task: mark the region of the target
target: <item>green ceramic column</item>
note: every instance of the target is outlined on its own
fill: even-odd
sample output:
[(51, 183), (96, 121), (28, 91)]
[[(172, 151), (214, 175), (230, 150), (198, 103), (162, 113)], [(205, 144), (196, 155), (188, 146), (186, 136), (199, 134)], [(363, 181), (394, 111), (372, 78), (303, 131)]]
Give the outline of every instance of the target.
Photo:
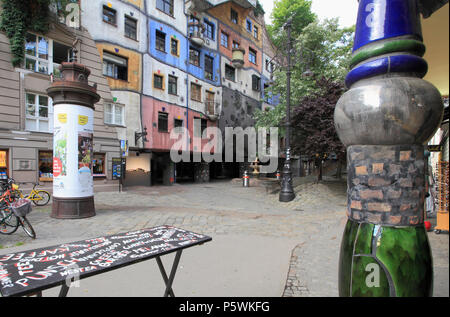
[(335, 109), (335, 125), (340, 139), (347, 147), (348, 197), (348, 219), (341, 243), (339, 273), (339, 296), (393, 297), (400, 296), (431, 296), (433, 285), (432, 257), (426, 230), (423, 224), (425, 188), (425, 170), (424, 145), (435, 132), (442, 118), (443, 106), (439, 91), (432, 85), (422, 79), (427, 71), (427, 64), (422, 57), (425, 51), (423, 43), (419, 13), (437, 9), (439, 0), (424, 1), (414, 0), (359, 0), (359, 7), (351, 69), (346, 78), (346, 84), (349, 89), (340, 99)]

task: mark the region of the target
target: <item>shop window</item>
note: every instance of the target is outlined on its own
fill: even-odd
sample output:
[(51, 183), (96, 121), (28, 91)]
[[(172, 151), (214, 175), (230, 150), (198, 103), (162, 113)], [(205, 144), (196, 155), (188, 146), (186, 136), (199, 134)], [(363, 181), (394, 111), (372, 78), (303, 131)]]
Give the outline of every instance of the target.
[(125, 30), (125, 36), (131, 39), (136, 40), (137, 40), (137, 20), (127, 16), (125, 16), (125, 24), (124, 22), (125, 27), (124, 32)]
[(106, 169), (105, 158), (105, 154), (99, 153), (94, 153), (93, 160), (92, 159), (93, 169), (93, 176), (96, 177), (105, 177), (106, 175)]
[(51, 113), (51, 100), (48, 96), (26, 93), (26, 105), (25, 112), (26, 114), (25, 129), (29, 131), (44, 132), (52, 132), (51, 125), (51, 120), (49, 120), (49, 113)]
[(116, 79), (127, 81), (128, 77), (128, 60), (125, 58), (120, 56), (114, 55), (105, 51), (103, 53), (103, 75)]
[(39, 180), (42, 181), (52, 181), (53, 177), (53, 152), (51, 151), (39, 151)]
[(7, 180), (8, 176), (9, 176), (8, 163), (9, 158), (8, 155), (8, 150), (0, 150), (0, 181), (3, 180)]

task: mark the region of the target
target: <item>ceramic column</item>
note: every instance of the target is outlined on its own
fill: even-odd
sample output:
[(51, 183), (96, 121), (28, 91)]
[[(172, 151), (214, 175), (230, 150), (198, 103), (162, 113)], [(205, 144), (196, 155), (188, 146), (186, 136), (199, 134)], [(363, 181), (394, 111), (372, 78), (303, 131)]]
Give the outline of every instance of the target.
[(360, 0), (355, 35), (351, 69), (346, 78), (346, 84), (349, 89), (340, 99), (335, 109), (335, 125), (341, 141), (347, 146), (348, 178), (348, 219), (341, 244), (339, 271), (339, 296), (431, 296), (433, 284), (432, 258), (426, 230), (423, 223), (425, 187), (425, 170), (424, 145), (435, 132), (442, 118), (443, 106), (440, 93), (433, 85), (422, 79), (427, 71), (427, 63), (422, 57), (425, 51), (422, 40), (419, 3), (415, 0)]
[(54, 111), (53, 200), (51, 217), (67, 219), (73, 219), (91, 217), (95, 215), (92, 166), (94, 122), (94, 104), (98, 102), (100, 97), (96, 92), (96, 87), (91, 87), (88, 83), (88, 77), (91, 71), (83, 65), (76, 63), (62, 63), (61, 70), (62, 78), (53, 81), (51, 85), (47, 90), (48, 95), (53, 99)]

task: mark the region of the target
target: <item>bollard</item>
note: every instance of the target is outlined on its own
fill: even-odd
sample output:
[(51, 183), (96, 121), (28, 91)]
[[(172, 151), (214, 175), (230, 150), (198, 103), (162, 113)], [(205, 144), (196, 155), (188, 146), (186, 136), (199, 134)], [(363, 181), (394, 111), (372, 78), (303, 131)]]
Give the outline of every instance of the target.
[(276, 179), (279, 180), (281, 179), (280, 171), (278, 170), (277, 169), (276, 175)]
[(248, 172), (246, 171), (244, 171), (243, 180), (243, 187), (249, 187), (250, 183), (249, 185), (249, 179)]

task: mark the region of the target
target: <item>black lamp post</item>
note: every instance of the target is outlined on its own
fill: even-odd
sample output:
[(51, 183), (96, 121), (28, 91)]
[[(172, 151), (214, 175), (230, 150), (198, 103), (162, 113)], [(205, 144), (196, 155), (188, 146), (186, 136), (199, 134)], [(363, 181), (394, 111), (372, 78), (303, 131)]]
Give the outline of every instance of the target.
[(292, 177), (290, 155), (290, 93), (291, 63), (291, 56), (292, 46), (291, 39), (292, 17), (285, 23), (284, 27), (287, 31), (288, 38), (287, 71), (287, 91), (286, 114), (286, 157), (282, 171), (281, 189), (279, 197), (279, 202), (290, 202), (295, 198), (295, 194), (293, 190), (292, 183)]

